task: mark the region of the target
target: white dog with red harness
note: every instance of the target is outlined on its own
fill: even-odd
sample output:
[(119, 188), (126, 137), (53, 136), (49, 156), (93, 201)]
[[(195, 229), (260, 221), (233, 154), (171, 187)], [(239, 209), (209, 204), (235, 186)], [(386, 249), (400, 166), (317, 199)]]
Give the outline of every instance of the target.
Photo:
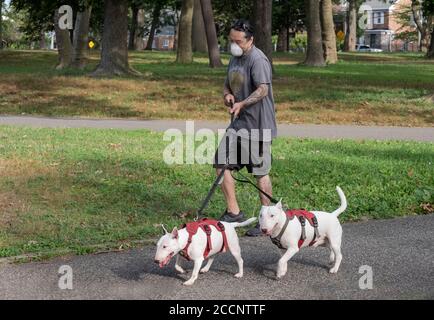
[[(204, 273), (208, 272), (214, 260), (215, 253), (230, 251), (238, 263), (239, 270), (235, 277), (240, 278), (243, 276), (243, 261), (239, 244), (239, 240), (235, 228), (247, 226), (258, 220), (255, 218), (251, 218), (241, 223), (228, 223), (205, 218), (198, 221), (184, 224), (179, 231), (176, 226), (170, 234), (164, 229), (166, 234), (161, 237), (158, 242), (154, 261), (162, 268), (168, 264), (172, 257), (178, 254), (175, 265), (175, 269), (181, 273), (185, 273), (185, 271), (180, 265), (180, 255), (189, 260), (194, 261), (194, 266), (191, 278), (183, 284), (186, 285), (192, 285), (198, 277), (199, 272)], [(204, 259), (208, 259), (207, 264), (201, 269)]]
[[(274, 244), (287, 251), (282, 256), (278, 263), (277, 276), (279, 278), (283, 277), (287, 271), (287, 262), (298, 252), (300, 248), (311, 246), (316, 247), (322, 245), (330, 248), (330, 263), (335, 263), (329, 271), (336, 274), (342, 260), (341, 248), (342, 228), (337, 216), (346, 210), (347, 204), (346, 198), (340, 187), (336, 187), (341, 203), (340, 207), (331, 213), (321, 211), (291, 210), (283, 210), (282, 205), (280, 200), (275, 206), (262, 206), (259, 217), (259, 221), (262, 232), (270, 237)], [(304, 223), (307, 219), (310, 223)], [(299, 219), (292, 219), (295, 217)]]

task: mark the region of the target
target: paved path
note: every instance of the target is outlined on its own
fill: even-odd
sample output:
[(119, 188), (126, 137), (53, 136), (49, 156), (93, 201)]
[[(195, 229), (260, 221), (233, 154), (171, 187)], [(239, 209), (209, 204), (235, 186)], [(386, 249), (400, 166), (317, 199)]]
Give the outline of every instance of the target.
[[(333, 125), (314, 125), (278, 124), (278, 135), (305, 138), (314, 138), (337, 139), (341, 138), (350, 139), (402, 140), (425, 141), (434, 141), (434, 128), (427, 127), (423, 128), (399, 127), (369, 126)], [(164, 131), (170, 128), (174, 128), (179, 129), (185, 132), (186, 122), (181, 120), (112, 120), (65, 118), (53, 118), (26, 116), (0, 116), (0, 125), (19, 125), (37, 127), (59, 127), (63, 128), (67, 127), (72, 128), (88, 127), (95, 128), (112, 128), (133, 130), (138, 129), (148, 129), (158, 131)], [(202, 128), (208, 128), (214, 131), (218, 129), (225, 129), (229, 124), (224, 122), (200, 121), (195, 121), (195, 130)]]
[[(217, 257), (209, 273), (201, 275), (193, 287), (186, 287), (182, 285), (188, 275), (178, 275), (173, 268), (173, 261), (163, 270), (153, 263), (154, 247), (150, 246), (120, 253), (116, 253), (58, 258), (45, 262), (16, 265), (0, 265), (0, 299), (212, 299), (416, 299), (434, 299), (434, 215), (427, 215), (387, 220), (344, 224), (343, 253), (344, 258), (338, 274), (330, 275), (327, 268), (328, 250), (321, 248), (309, 248), (299, 253), (289, 262), (287, 275), (279, 281), (275, 279), (276, 262), (279, 257), (279, 249), (273, 246), (268, 238), (241, 238), (241, 244), (245, 266), (245, 278), (239, 279), (232, 277), (236, 271), (236, 263), (232, 256), (226, 253)], [(58, 270), (61, 265), (70, 265), (73, 271), (73, 290), (60, 290), (58, 286)], [(373, 290), (363, 290), (359, 289), (359, 268), (363, 265), (371, 266), (373, 271)], [(191, 262), (186, 266), (191, 272)]]

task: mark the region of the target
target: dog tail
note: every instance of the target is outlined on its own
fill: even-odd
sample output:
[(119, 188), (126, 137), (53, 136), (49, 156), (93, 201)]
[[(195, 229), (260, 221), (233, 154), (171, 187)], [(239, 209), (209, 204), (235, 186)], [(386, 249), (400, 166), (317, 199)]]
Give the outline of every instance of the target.
[(258, 218), (254, 217), (252, 218), (251, 218), (245, 221), (240, 223), (241, 222), (234, 222), (230, 224), (235, 228), (240, 227), (244, 227), (249, 225), (256, 221), (257, 219)]
[(338, 185), (336, 188), (336, 189), (339, 195), (341, 203), (340, 207), (336, 210), (331, 213), (337, 217), (343, 212), (346, 210), (347, 206), (347, 201), (345, 195), (342, 190)]

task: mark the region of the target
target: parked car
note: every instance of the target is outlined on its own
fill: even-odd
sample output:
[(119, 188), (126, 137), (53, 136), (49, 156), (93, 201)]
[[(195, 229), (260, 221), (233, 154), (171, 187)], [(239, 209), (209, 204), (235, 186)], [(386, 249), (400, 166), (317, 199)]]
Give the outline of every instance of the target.
[(372, 52), (376, 53), (383, 52), (383, 50), (382, 49), (372, 48), (368, 45), (361, 44), (359, 45), (360, 44), (356, 45), (356, 51), (361, 52)]

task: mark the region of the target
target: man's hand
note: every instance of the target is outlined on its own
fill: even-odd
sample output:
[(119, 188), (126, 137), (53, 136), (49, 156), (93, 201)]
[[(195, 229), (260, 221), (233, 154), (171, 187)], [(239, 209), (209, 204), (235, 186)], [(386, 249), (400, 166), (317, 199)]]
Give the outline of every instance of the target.
[(234, 114), (235, 119), (236, 118), (244, 107), (244, 103), (242, 102), (238, 103), (235, 103), (232, 108), (231, 108), (229, 112), (232, 114)]
[(235, 97), (231, 94), (226, 94), (224, 99), (225, 103), (226, 106), (229, 107), (233, 104), (235, 103)]

